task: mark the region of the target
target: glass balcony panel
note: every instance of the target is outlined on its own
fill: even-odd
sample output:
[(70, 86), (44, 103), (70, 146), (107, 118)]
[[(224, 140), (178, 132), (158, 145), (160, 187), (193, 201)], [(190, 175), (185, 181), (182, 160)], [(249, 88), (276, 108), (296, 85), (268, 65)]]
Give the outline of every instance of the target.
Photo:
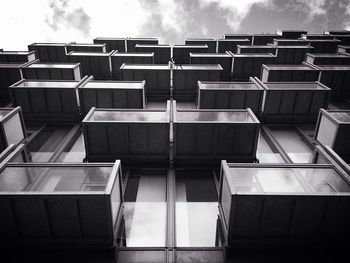
[(11, 110), (1, 109), (0, 112), (0, 120), (4, 117), (10, 112), (11, 112)]
[(316, 139), (321, 143), (324, 145), (327, 145), (331, 147), (333, 146), (333, 143), (336, 137), (337, 129), (337, 124), (336, 124), (329, 119), (328, 117), (322, 115), (319, 126), (319, 130), (316, 136)]
[(176, 239), (178, 247), (215, 247), (215, 244), (217, 232), (218, 206), (218, 202), (176, 202)]
[(329, 112), (329, 114), (337, 120), (337, 121), (342, 122), (350, 122), (350, 113), (348, 112)]
[(53, 68), (59, 68), (57, 69), (63, 68), (67, 69), (74, 68), (78, 65), (76, 64), (65, 64), (61, 63), (57, 64), (49, 63), (35, 63), (30, 65), (26, 67), (29, 68)]
[(110, 176), (112, 171), (112, 167), (6, 167), (0, 174), (0, 191), (7, 191), (15, 192), (24, 191), (47, 192), (76, 191), (96, 191), (96, 189), (104, 189)]
[(91, 81), (87, 83), (83, 88), (93, 88), (91, 89), (99, 88), (108, 89), (106, 88), (116, 89), (120, 88), (121, 89), (142, 89), (143, 87), (143, 82), (136, 82), (138, 81), (130, 82), (126, 82), (128, 81), (122, 82), (123, 81), (117, 82), (103, 82), (95, 81)]
[[(112, 190), (111, 196), (112, 210), (112, 214), (113, 222), (116, 222), (117, 217), (120, 206), (122, 202), (121, 196), (120, 192), (122, 188), (121, 187), (120, 182), (121, 182), (119, 178), (116, 178), (115, 183)], [(93, 186), (87, 186), (85, 189), (85, 191), (102, 191), (104, 190), (102, 184), (101, 186), (95, 185), (91, 185)], [(118, 174), (118, 177), (122, 175)]]
[(288, 127), (268, 127), (277, 141), (288, 155), (294, 163), (311, 163), (313, 158), (313, 152), (309, 145), (305, 142), (301, 136), (295, 129)]
[(260, 133), (259, 138), (257, 150), (257, 159), (258, 157), (260, 163), (283, 163), (285, 162), (281, 156), (276, 150), (272, 149), (266, 140), (264, 136)]
[(244, 89), (242, 90), (249, 89), (247, 90), (254, 89), (260, 89), (256, 84), (252, 83), (248, 83), (230, 82), (208, 82), (202, 81), (201, 84), (201, 88), (204, 89), (234, 89), (232, 90), (239, 89)]
[(12, 167), (10, 168), (5, 168), (0, 174), (0, 191), (11, 192), (27, 191), (33, 183), (37, 176), (41, 173), (43, 169), (41, 168), (36, 168), (16, 167)]
[(186, 171), (183, 173), (177, 172), (176, 185), (176, 208), (176, 242), (178, 247), (215, 247), (218, 233), (217, 234), (218, 205), (218, 198), (212, 171), (208, 170), (209, 171)]
[(57, 161), (58, 162), (83, 162), (86, 154), (85, 151), (85, 149), (83, 135), (82, 133), (66, 150), (62, 152)]
[(344, 180), (335, 170), (329, 169), (306, 169), (302, 170), (300, 169), (299, 174), (300, 172), (308, 184), (309, 184), (314, 188), (316, 192), (320, 193), (341, 192), (350, 192), (350, 187)]
[(49, 168), (49, 170), (38, 184), (33, 190), (43, 192), (70, 191), (90, 191), (94, 188), (84, 187), (86, 186), (98, 184), (105, 187), (108, 179), (111, 173), (112, 169), (111, 167), (91, 167), (87, 168), (77, 167), (66, 167), (62, 168)]
[(166, 222), (167, 214), (166, 191), (166, 177), (163, 173), (161, 176), (157, 175), (140, 175), (130, 177), (128, 183), (125, 194), (125, 200), (123, 210), (125, 225), (125, 239), (127, 247), (164, 247), (166, 244)]
[(213, 112), (207, 111), (209, 112), (203, 111), (179, 111), (177, 112), (176, 113), (176, 120), (180, 122), (184, 121), (184, 122), (188, 121), (195, 122), (250, 122), (254, 122), (247, 112)]
[(56, 87), (63, 88), (72, 88), (76, 86), (78, 82), (72, 81), (24, 81), (14, 87), (19, 87), (42, 88)]
[(155, 203), (151, 202), (125, 202), (124, 204), (123, 211), (125, 220), (126, 247), (164, 247), (166, 242), (165, 240), (166, 232), (166, 214), (167, 208), (166, 202), (159, 202)]
[(121, 111), (95, 111), (91, 118), (90, 117), (90, 121), (96, 121), (96, 122), (100, 121), (104, 121), (109, 122), (107, 121), (132, 122), (166, 122), (167, 120), (167, 112), (144, 111), (129, 111), (125, 112)]
[(47, 128), (38, 134), (28, 145), (27, 149), (31, 157), (31, 162), (48, 162), (55, 152), (60, 146), (64, 140), (64, 139), (68, 134), (71, 129), (67, 127), (65, 128)]
[(19, 143), (23, 140), (25, 136), (23, 130), (21, 121), (19, 113), (16, 113), (16, 114), (7, 120), (3, 125), (4, 125), (4, 129), (6, 136), (8, 145), (11, 144), (15, 144), (15, 145)]
[(330, 168), (269, 168), (238, 168), (230, 169), (230, 174), (227, 178), (231, 186), (232, 184), (238, 193), (250, 193), (254, 192), (259, 193), (313, 193), (350, 192), (350, 186), (334, 169)]

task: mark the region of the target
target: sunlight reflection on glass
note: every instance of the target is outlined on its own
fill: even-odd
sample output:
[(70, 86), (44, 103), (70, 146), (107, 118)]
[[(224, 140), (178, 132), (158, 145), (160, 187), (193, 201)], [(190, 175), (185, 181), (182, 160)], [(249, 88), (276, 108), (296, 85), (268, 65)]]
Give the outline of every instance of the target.
[(177, 246), (182, 247), (215, 247), (216, 235), (218, 212), (218, 202), (176, 202), (176, 242)]
[(166, 202), (125, 202), (123, 211), (125, 220), (126, 243), (127, 247), (160, 247), (165, 246), (166, 228)]

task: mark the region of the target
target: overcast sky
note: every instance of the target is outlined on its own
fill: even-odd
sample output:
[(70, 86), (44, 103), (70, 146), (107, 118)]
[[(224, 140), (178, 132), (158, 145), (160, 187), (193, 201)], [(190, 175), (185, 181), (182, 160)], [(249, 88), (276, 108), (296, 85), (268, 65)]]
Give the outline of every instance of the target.
[(183, 43), (186, 37), (221, 37), (225, 33), (250, 33), (273, 32), (277, 29), (304, 29), (314, 33), (320, 33), (327, 29), (350, 29), (350, 0), (32, 0), (11, 0), (1, 3), (2, 12), (0, 18), (1, 29), (0, 38), (0, 48), (7, 50), (26, 50), (28, 44), (35, 42), (91, 42), (94, 37), (159, 37), (162, 43)]

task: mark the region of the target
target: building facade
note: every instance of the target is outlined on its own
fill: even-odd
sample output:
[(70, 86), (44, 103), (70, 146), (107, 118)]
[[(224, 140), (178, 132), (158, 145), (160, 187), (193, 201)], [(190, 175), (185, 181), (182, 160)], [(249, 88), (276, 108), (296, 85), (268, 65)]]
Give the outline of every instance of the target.
[(187, 39), (184, 45), (160, 45), (157, 38), (95, 38), (92, 43), (34, 43), (28, 46), (28, 51), (0, 51), (0, 123), (1, 127), (0, 142), (0, 240), (5, 262), (232, 262), (291, 261), (328, 260), (326, 252), (347, 245), (350, 235), (350, 135), (350, 58), (349, 50), (350, 33), (331, 31), (316, 35), (301, 31), (282, 30), (274, 34), (227, 34), (221, 39)]

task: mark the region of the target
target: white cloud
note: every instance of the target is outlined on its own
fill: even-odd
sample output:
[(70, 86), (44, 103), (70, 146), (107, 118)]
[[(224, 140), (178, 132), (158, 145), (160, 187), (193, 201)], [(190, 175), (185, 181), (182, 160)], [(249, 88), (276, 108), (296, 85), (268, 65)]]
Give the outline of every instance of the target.
[(183, 5), (179, 1), (173, 0), (158, 0), (154, 1), (144, 0), (140, 0), (144, 8), (144, 11), (147, 15), (147, 21), (145, 22), (140, 30), (147, 33), (145, 34), (151, 34), (151, 36), (158, 37), (161, 42), (167, 43), (170, 41), (169, 36), (181, 35), (185, 32), (186, 26), (186, 21), (188, 21), (189, 17), (185, 17), (185, 11)]
[(37, 0), (33, 1), (23, 0), (12, 0), (3, 2), (1, 7), (4, 11), (0, 17), (0, 22), (2, 26), (0, 37), (0, 48), (22, 50), (27, 49), (27, 45), (33, 42), (92, 42), (93, 38), (98, 36), (113, 37), (145, 37), (156, 36), (164, 43), (180, 43), (185, 38), (194, 36), (219, 37), (224, 30), (238, 31), (243, 20), (248, 16), (253, 8), (264, 8), (278, 12), (285, 12), (289, 14), (301, 14), (305, 17), (300, 23), (308, 24), (323, 16), (328, 22), (328, 11), (332, 6), (337, 8), (344, 18), (336, 20), (340, 26), (350, 27), (349, 19), (350, 15), (350, 0), (217, 0), (98, 0), (94, 1), (80, 0)]
[(12, 0), (2, 3), (2, 10), (6, 10), (0, 17), (1, 30), (0, 47), (6, 50), (16, 49), (26, 50), (28, 44), (35, 42), (69, 42), (73, 41), (82, 42), (92, 42), (93, 37), (100, 36), (123, 37), (130, 36), (142, 36), (140, 30), (147, 21), (150, 15), (141, 4), (139, 0), (120, 0), (116, 1), (110, 0), (86, 1), (82, 0), (57, 0), (53, 1), (41, 0), (30, 1), (26, 0)]
[(202, 8), (207, 6), (213, 4), (217, 5), (219, 9), (226, 11), (226, 20), (228, 24), (232, 30), (237, 30), (239, 27), (241, 22), (248, 14), (251, 8), (254, 6), (266, 7), (272, 4), (272, 0), (200, 0), (201, 6)]
[(73, 2), (78, 6), (83, 7), (85, 11), (91, 18), (91, 33), (92, 37), (101, 36), (120, 37), (141, 35), (143, 33), (138, 31), (142, 25), (147, 21), (149, 15), (144, 9), (139, 0), (119, 0), (117, 1), (109, 0), (87, 1), (81, 0), (77, 0)]
[[(166, 41), (184, 39), (188, 32), (188, 25), (195, 23), (190, 12), (187, 8), (190, 2), (171, 0), (100, 0), (96, 1), (76, 0), (53, 0), (49, 1), (41, 0), (32, 1), (24, 0), (11, 0), (4, 3), (1, 9), (6, 10), (0, 18), (1, 25), (9, 25), (2, 30), (0, 46), (6, 49), (26, 49), (27, 45), (33, 42), (91, 42), (94, 37), (99, 36), (123, 37), (130, 36), (157, 36)], [(229, 0), (198, 0), (201, 8), (213, 4), (227, 13), (226, 19), (229, 26), (233, 29), (237, 29), (242, 19), (246, 16), (253, 5), (265, 6), (271, 0), (247, 0), (243, 1)], [(199, 34), (205, 35), (208, 31), (206, 24), (198, 25)], [(146, 28), (156, 16), (158, 24), (152, 24), (151, 31)], [(207, 21), (210, 23), (210, 16)]]
[(317, 16), (326, 15), (327, 13), (326, 6), (325, 8), (326, 0), (297, 0), (297, 1), (300, 5), (300, 11), (302, 11), (308, 14), (307, 16), (308, 20), (311, 20), (315, 18), (315, 16)]
[(348, 0), (348, 2), (346, 6), (345, 4), (343, 8), (345, 8), (345, 13), (347, 17), (346, 21), (344, 22), (344, 26), (345, 30), (350, 30), (350, 0)]
[(183, 16), (184, 10), (183, 10), (181, 5), (175, 0), (158, 0), (158, 8), (157, 13), (161, 16), (162, 20), (162, 24), (165, 30), (166, 29), (173, 30), (178, 33), (181, 33), (183, 25), (184, 25), (183, 20)]

